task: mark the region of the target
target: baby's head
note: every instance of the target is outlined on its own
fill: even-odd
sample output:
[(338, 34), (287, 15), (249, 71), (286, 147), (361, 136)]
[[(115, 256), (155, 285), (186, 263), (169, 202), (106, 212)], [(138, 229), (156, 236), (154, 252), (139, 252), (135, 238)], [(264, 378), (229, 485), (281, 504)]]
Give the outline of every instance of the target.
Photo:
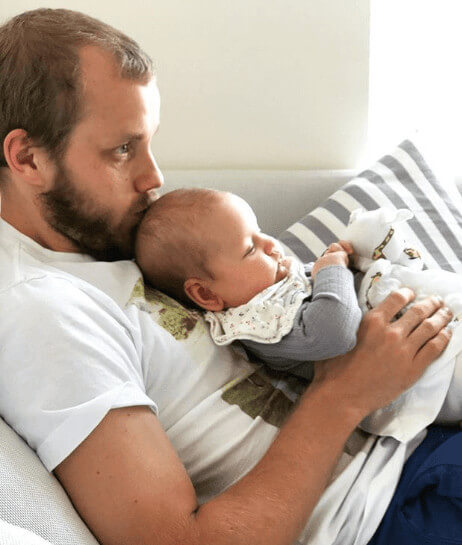
[(259, 292), (284, 278), (288, 273), (289, 261), (283, 258), (282, 249), (272, 237), (261, 233), (255, 215), (249, 205), (242, 198), (230, 193), (206, 189), (179, 189), (166, 194), (152, 204), (139, 227), (136, 243), (136, 259), (147, 280), (155, 287), (184, 302), (191, 301), (203, 309), (217, 311), (242, 305), (250, 300)]

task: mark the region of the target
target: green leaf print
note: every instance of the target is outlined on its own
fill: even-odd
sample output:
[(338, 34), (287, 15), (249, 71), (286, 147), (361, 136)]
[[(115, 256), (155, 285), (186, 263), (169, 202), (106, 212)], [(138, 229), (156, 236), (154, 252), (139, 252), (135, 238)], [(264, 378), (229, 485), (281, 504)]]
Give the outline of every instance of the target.
[(198, 323), (199, 319), (199, 312), (194, 310), (189, 310), (170, 297), (151, 287), (144, 284), (143, 278), (140, 278), (134, 287), (127, 305), (133, 304), (137, 305), (140, 309), (155, 315), (155, 320), (158, 324), (169, 332), (176, 340), (185, 340), (194, 329)]

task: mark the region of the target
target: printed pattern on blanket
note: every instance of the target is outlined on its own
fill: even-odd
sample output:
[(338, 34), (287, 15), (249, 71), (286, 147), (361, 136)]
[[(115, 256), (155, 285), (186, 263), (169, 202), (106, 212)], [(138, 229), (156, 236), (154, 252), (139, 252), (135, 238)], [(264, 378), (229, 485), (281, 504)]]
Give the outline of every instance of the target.
[[(403, 236), (400, 224), (412, 218), (413, 214), (409, 211), (381, 208), (372, 211), (354, 210), (345, 234), (359, 255), (356, 259), (356, 264), (361, 271), (365, 273), (358, 294), (359, 305), (364, 313), (375, 307), (393, 291), (404, 286), (412, 288), (416, 294), (415, 302), (429, 295), (439, 295), (453, 312), (455, 317), (452, 322), (453, 334), (448, 346), (444, 352), (425, 372), (418, 382), (400, 396), (392, 403), (368, 416), (362, 423), (363, 429), (379, 435), (389, 435), (402, 442), (410, 440), (434, 421), (440, 412), (445, 416), (440, 419), (448, 423), (457, 424), (462, 418), (462, 391), (457, 381), (452, 380), (455, 373), (455, 362), (462, 364), (462, 357), (457, 357), (462, 349), (462, 328), (459, 320), (462, 315), (462, 275), (440, 270), (420, 270), (423, 266), (419, 250), (410, 247)], [(451, 406), (442, 406), (448, 394), (451, 401)]]

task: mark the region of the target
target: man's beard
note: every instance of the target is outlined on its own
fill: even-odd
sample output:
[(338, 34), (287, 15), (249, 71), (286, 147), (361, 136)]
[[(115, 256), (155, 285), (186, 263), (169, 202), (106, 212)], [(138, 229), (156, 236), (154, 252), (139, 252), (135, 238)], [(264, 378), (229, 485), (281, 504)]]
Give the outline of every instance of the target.
[(117, 225), (112, 224), (110, 211), (97, 206), (82, 192), (78, 189), (67, 172), (62, 162), (57, 160), (57, 172), (52, 189), (40, 195), (43, 206), (45, 220), (55, 231), (63, 235), (73, 242), (82, 253), (86, 253), (102, 261), (111, 261), (133, 258), (136, 232), (143, 215), (143, 210), (149, 205), (150, 201), (148, 194), (142, 194), (137, 202), (128, 210), (122, 222)]

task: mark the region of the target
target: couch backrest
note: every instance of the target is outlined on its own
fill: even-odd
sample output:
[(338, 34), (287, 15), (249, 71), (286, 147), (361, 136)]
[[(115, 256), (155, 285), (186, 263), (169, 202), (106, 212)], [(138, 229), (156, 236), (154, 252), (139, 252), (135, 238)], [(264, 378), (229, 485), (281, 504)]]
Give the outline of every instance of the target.
[(300, 170), (274, 171), (252, 170), (222, 170), (218, 171), (208, 170), (172, 170), (164, 172), (165, 180), (164, 193), (180, 187), (206, 187), (234, 192), (249, 202), (258, 217), (260, 226), (264, 232), (276, 236), (296, 221), (314, 208), (340, 186), (354, 176), (354, 170), (338, 170), (308, 171)]

